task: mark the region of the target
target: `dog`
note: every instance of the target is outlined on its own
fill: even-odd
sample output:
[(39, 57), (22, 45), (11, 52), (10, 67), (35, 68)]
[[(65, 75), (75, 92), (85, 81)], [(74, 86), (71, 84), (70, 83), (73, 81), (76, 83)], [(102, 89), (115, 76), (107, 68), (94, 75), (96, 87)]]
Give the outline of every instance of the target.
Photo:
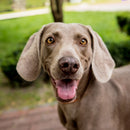
[(28, 81), (32, 81), (36, 80), (40, 73), (42, 68), (47, 72), (50, 77), (58, 102), (58, 111), (61, 123), (64, 125), (67, 130), (130, 130), (130, 65), (115, 69), (115, 64), (108, 50), (100, 36), (89, 26), (74, 23), (70, 24), (60, 23), (50, 23), (52, 24), (45, 25), (37, 32), (32, 35), (29, 39), (23, 51), (17, 64), (17, 70), (22, 78)]

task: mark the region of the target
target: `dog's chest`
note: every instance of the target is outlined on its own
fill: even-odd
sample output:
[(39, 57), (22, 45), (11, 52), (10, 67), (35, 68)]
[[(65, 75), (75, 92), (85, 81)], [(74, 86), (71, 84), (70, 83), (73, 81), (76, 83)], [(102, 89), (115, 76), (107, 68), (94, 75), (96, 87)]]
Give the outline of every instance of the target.
[(78, 117), (76, 116), (78, 112), (79, 103), (75, 102), (77, 103), (63, 105), (62, 108), (67, 119), (70, 120), (74, 120)]

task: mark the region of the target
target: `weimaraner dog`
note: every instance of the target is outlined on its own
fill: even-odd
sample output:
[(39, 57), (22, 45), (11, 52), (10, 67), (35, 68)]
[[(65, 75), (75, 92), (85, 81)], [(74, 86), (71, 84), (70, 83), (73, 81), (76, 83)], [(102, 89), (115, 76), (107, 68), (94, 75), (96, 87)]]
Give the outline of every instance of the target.
[(52, 23), (44, 26), (37, 32), (30, 37), (22, 53), (17, 65), (17, 70), (20, 75), (24, 79), (28, 81), (33, 81), (39, 76), (42, 66), (49, 75), (51, 79), (52, 84), (54, 88), (58, 102), (58, 111), (60, 120), (65, 127), (69, 130), (130, 130), (130, 66), (121, 67), (114, 70), (115, 64), (110, 54), (101, 38), (97, 33), (93, 31), (91, 27), (79, 24)]

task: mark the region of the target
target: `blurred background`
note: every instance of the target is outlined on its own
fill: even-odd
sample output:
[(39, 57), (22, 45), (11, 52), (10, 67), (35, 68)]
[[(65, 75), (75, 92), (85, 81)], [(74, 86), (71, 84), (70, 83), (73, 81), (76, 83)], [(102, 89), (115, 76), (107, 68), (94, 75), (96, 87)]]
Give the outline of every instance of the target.
[(50, 84), (48, 76), (43, 72), (38, 79), (34, 82), (27, 82), (20, 78), (16, 71), (16, 64), (23, 48), (26, 43), (28, 39), (32, 34), (40, 29), (42, 25), (47, 24), (53, 22), (59, 22), (57, 21), (68, 23), (80, 23), (86, 25), (91, 25), (94, 30), (102, 37), (116, 63), (117, 67), (130, 63), (130, 5), (130, 1), (126, 0), (0, 0), (0, 114), (4, 112), (4, 111), (19, 110), (26, 108), (33, 108), (37, 106), (49, 104), (55, 104), (56, 100), (55, 96), (53, 92), (53, 88)]

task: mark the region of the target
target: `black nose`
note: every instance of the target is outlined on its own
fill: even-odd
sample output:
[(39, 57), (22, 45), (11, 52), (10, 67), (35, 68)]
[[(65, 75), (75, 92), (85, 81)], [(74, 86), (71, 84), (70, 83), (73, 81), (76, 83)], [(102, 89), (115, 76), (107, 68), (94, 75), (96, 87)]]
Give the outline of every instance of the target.
[(59, 67), (63, 73), (64, 72), (66, 74), (73, 74), (77, 72), (80, 66), (78, 60), (76, 58), (72, 57), (63, 57), (59, 60), (58, 65), (59, 63)]

